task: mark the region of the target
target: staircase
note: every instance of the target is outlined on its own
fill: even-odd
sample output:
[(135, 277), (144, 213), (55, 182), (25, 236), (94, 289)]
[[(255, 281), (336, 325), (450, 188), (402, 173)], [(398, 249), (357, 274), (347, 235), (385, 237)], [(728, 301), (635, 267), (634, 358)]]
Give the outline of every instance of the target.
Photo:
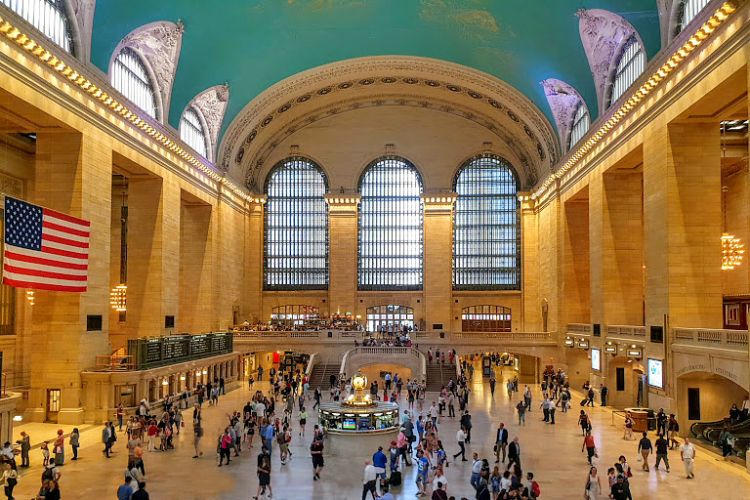
[(309, 386), (312, 391), (319, 387), (323, 391), (329, 389), (330, 385), (330, 376), (333, 374), (338, 376), (340, 371), (341, 365), (339, 364), (318, 364), (313, 367), (313, 370), (310, 379)]
[(433, 362), (427, 364), (427, 379), (426, 383), (428, 392), (439, 392), (442, 386), (446, 386), (451, 378), (453, 378), (455, 382), (456, 374), (456, 369), (455, 365), (446, 363), (442, 364)]

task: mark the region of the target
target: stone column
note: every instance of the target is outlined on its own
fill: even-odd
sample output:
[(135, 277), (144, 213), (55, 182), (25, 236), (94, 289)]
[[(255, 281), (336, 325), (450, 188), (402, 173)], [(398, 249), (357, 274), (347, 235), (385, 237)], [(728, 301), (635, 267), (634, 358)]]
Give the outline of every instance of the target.
[(213, 241), (211, 229), (213, 206), (204, 204), (188, 204), (183, 201), (180, 219), (180, 258), (179, 281), (180, 286), (179, 301), (180, 314), (176, 322), (179, 332), (205, 332), (213, 329), (215, 313), (213, 306), (213, 266), (214, 262)]
[(578, 196), (564, 203), (564, 217), (563, 222), (564, 228), (563, 251), (564, 258), (563, 277), (563, 296), (561, 302), (564, 320), (563, 329), (567, 323), (590, 323), (590, 285), (589, 206), (588, 197), (583, 198)]
[(246, 320), (252, 322), (262, 320), (262, 301), (264, 257), (264, 206), (266, 198), (262, 196), (251, 200), (249, 207), (249, 213), (246, 220), (247, 230), (245, 261), (246, 285), (246, 303), (239, 322)]
[(522, 274), (521, 283), (523, 308), (521, 322), (519, 322), (515, 312), (513, 312), (513, 330), (525, 331), (550, 331), (549, 310), (549, 299), (546, 299), (546, 306), (542, 301), (540, 294), (540, 278), (538, 262), (539, 246), (537, 215), (534, 211), (534, 204), (532, 200), (524, 198), (520, 205), (521, 215), (521, 270)]
[[(31, 389), (26, 414), (27, 420), (39, 422), (46, 420), (47, 390), (60, 389), (60, 408), (56, 418), (59, 423), (76, 424), (83, 422), (81, 371), (95, 366), (95, 356), (109, 354), (109, 319), (110, 213), (111, 199), (112, 153), (108, 145), (89, 135), (76, 133), (38, 133), (37, 141), (34, 203), (91, 221), (88, 278), (88, 291), (84, 293), (71, 293), (44, 291), (36, 291), (32, 322), (33, 348), (31, 354)], [(86, 315), (102, 315), (102, 332), (86, 332)]]
[(128, 190), (129, 217), (128, 222), (128, 261), (127, 338), (161, 335), (167, 333), (164, 327), (166, 315), (178, 316), (179, 296), (180, 243), (180, 189), (178, 184), (159, 178), (130, 180)]
[(722, 328), (721, 247), (720, 239), (722, 231), (721, 198), (720, 134), (719, 123), (672, 124), (645, 135), (643, 177), (644, 205), (646, 325), (664, 325), (664, 317), (668, 317), (667, 327), (695, 327)]
[(452, 309), (452, 245), (453, 237), (452, 212), (456, 197), (455, 193), (430, 193), (422, 196), (424, 207), (424, 261), (423, 265), (424, 273), (423, 280), (425, 320), (427, 330), (432, 330), (434, 324), (442, 324), (444, 329), (448, 329), (452, 323), (451, 313)]
[(642, 208), (642, 173), (605, 173), (592, 178), (589, 185), (590, 209), (589, 226), (591, 301), (591, 322), (601, 324), (603, 329), (608, 325), (643, 325), (643, 231)]
[(357, 301), (358, 265), (358, 222), (357, 218), (360, 195), (326, 195), (329, 213), (329, 279), (328, 300), (330, 314), (350, 312), (364, 316), (365, 311), (359, 311)]

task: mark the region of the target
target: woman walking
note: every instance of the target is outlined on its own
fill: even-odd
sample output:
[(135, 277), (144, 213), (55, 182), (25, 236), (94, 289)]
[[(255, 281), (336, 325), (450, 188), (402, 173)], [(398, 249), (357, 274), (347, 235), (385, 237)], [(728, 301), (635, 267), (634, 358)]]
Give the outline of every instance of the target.
[(8, 500), (13, 500), (13, 490), (17, 484), (17, 480), (18, 476), (15, 462), (14, 460), (7, 463), (5, 463), (3, 467), (4, 467), (3, 475), (1, 480), (4, 486), (4, 492)]
[(58, 429), (57, 433), (57, 437), (54, 442), (55, 463), (58, 467), (64, 465), (64, 434), (62, 429)]
[(596, 467), (591, 467), (587, 482), (586, 484), (585, 495), (588, 500), (599, 500), (601, 493), (601, 485), (599, 475)]

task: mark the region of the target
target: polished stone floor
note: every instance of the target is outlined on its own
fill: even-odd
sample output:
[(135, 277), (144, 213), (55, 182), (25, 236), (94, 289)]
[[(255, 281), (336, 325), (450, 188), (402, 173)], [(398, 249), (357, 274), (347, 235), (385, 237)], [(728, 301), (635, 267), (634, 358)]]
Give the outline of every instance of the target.
[[(496, 426), (501, 420), (509, 426), (511, 439), (517, 435), (521, 439), (523, 471), (533, 471), (540, 484), (543, 499), (581, 499), (588, 471), (585, 454), (581, 452), (582, 439), (577, 425), (577, 408), (567, 414), (557, 413), (557, 425), (543, 424), (538, 408), (539, 388), (535, 388), (534, 410), (528, 415), (526, 427), (518, 428), (513, 406), (499, 382), (494, 398), (490, 397), (488, 385), (482, 383), (477, 369), (469, 405), (474, 424), (472, 444), (467, 447), (467, 456), (476, 451), (483, 457), (491, 458)], [(218, 407), (204, 409), (206, 436), (203, 440), (204, 458), (192, 459), (192, 427), (188, 416), (184, 434), (176, 438), (176, 450), (168, 452), (145, 452), (147, 488), (152, 499), (206, 500), (211, 499), (251, 499), (257, 489), (256, 458), (259, 448), (257, 440), (250, 452), (245, 452), (228, 466), (217, 468), (214, 454), (216, 438), (226, 421), (226, 413), (241, 408), (249, 395), (248, 388), (244, 387), (223, 396)], [(695, 467), (696, 480), (685, 480), (677, 451), (671, 454), (672, 472), (642, 472), (636, 458), (636, 442), (622, 440), (621, 426), (612, 426), (611, 411), (598, 408), (588, 411), (592, 418), (594, 435), (600, 451), (600, 465), (606, 485), (606, 469), (622, 454), (626, 455), (634, 471), (631, 487), (635, 499), (679, 499), (750, 498), (750, 475), (738, 467), (726, 464), (699, 449)], [(280, 466), (277, 449), (273, 456), (272, 484), (275, 500), (318, 499), (360, 499), (363, 460), (341, 456), (327, 457), (321, 481), (313, 482), (308, 448), (310, 439), (300, 440), (295, 433), (291, 449), (295, 456), (288, 465)], [(62, 498), (91, 499), (115, 498), (115, 491), (125, 471), (127, 456), (122, 436), (115, 446), (116, 454), (109, 460), (102, 458), (99, 427), (83, 431), (79, 462), (68, 462), (61, 470)], [(475, 498), (468, 481), (472, 462), (458, 462), (447, 469), (448, 493), (457, 497)], [(41, 451), (32, 449), (32, 468), (23, 472), (14, 497), (21, 499), (31, 498), (38, 490), (41, 471)], [(449, 452), (455, 452), (455, 435), (458, 423), (454, 419), (442, 418), (440, 424), (440, 434)], [(413, 466), (404, 472), (404, 484), (394, 491), (396, 498), (415, 498), (415, 471)], [(308, 423), (308, 432), (315, 421)], [(68, 447), (66, 459), (71, 458)], [(428, 394), (427, 407), (432, 395)]]

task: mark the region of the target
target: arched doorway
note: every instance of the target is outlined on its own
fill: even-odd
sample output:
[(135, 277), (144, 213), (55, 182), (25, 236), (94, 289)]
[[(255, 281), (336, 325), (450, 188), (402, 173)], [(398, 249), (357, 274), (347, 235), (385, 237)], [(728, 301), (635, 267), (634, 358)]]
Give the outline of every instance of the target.
[(728, 378), (713, 373), (697, 371), (680, 375), (677, 379), (677, 417), (680, 424), (681, 435), (690, 435), (690, 425), (695, 422), (716, 421), (728, 416), (731, 405), (736, 403), (740, 408), (744, 400), (748, 398), (748, 391)]

